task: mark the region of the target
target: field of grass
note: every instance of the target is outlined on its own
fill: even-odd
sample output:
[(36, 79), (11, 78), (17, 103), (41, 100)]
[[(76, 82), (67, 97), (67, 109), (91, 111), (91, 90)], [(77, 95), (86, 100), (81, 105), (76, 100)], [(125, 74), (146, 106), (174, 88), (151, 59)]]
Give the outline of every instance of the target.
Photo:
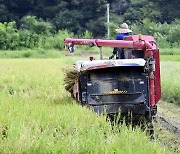
[(164, 49), (160, 49), (161, 56), (162, 55), (180, 55), (180, 49), (178, 48), (166, 48)]
[(160, 57), (160, 61), (180, 61), (180, 55), (161, 55)]
[(64, 51), (62, 51), (51, 49), (52, 50), (48, 49), (50, 50), (40, 49), (33, 50), (27, 49), (23, 49), (25, 50), (1, 50), (0, 53), (0, 58), (57, 58), (62, 57), (63, 54), (64, 56)]
[[(9, 51), (0, 51), (0, 57), (3, 58), (0, 62), (0, 109), (1, 113), (0, 122), (0, 153), (7, 153), (77, 153), (139, 153), (170, 153), (167, 151), (157, 143), (159, 141), (150, 142), (147, 136), (138, 129), (136, 130), (127, 129), (124, 125), (120, 130), (116, 128), (112, 129), (111, 125), (106, 121), (104, 116), (98, 116), (93, 112), (77, 104), (71, 98), (68, 93), (64, 90), (63, 81), (63, 69), (71, 66), (79, 57), (87, 59), (89, 55), (95, 54), (95, 57), (99, 58), (98, 49), (94, 48), (77, 48), (75, 53), (79, 56), (69, 57), (64, 57), (64, 51), (39, 49), (35, 50)], [(179, 105), (180, 99), (180, 83), (178, 79), (180, 78), (180, 70), (179, 72), (180, 62), (179, 49), (161, 49), (161, 71), (162, 93), (162, 99)], [(104, 49), (105, 57), (107, 57), (112, 53), (112, 48)], [(5, 59), (7, 58), (16, 58), (14, 59)], [(169, 51), (173, 51), (172, 55)], [(25, 59), (17, 59), (19, 58), (27, 58)], [(55, 59), (49, 59), (48, 57), (53, 58)]]
[[(162, 68), (161, 66), (161, 71), (162, 77), (161, 75), (162, 87), (163, 100), (168, 101), (178, 104), (179, 104), (180, 97), (179, 94), (180, 93), (179, 88), (179, 84), (178, 80), (179, 76), (179, 70), (178, 70), (180, 58), (180, 50), (175, 48), (173, 48), (168, 49), (160, 49), (161, 57), (160, 57)], [(32, 58), (63, 58), (65, 53), (65, 51), (53, 50), (38, 49), (36, 50), (30, 50), (10, 51), (0, 51), (0, 58), (27, 58), (25, 59)], [(75, 63), (75, 59), (78, 59), (80, 55), (83, 59), (88, 59), (89, 56), (93, 55), (97, 59), (99, 59), (99, 49), (96, 47), (91, 48), (87, 46), (76, 46), (75, 58), (74, 56), (73, 58)], [(103, 48), (104, 58), (108, 58), (109, 56), (112, 52), (112, 48)], [(71, 57), (68, 62), (72, 61), (72, 57)], [(171, 61), (175, 61), (172, 64)]]
[(63, 82), (63, 77), (64, 75), (62, 69), (68, 67), (77, 60), (77, 57), (63, 57), (59, 59), (0, 59), (0, 108), (1, 112), (0, 121), (0, 131), (1, 135), (0, 140), (0, 153), (103, 153), (146, 154), (152, 153), (157, 154), (170, 152), (159, 146), (156, 140), (152, 142), (150, 142), (148, 137), (138, 129), (134, 130), (128, 129), (123, 125), (121, 129), (116, 128), (112, 129), (111, 125), (106, 120), (104, 116), (99, 116), (93, 112), (81, 106), (74, 102), (64, 89)]
[[(33, 50), (29, 49), (25, 49), (23, 50), (1, 50), (0, 53), (0, 58), (60, 58), (65, 55), (65, 50), (49, 49), (48, 50), (44, 49), (35, 49)], [(170, 61), (179, 61), (180, 59), (180, 49), (174, 48), (170, 48), (168, 49), (160, 49), (161, 59), (161, 60)], [(79, 46), (75, 46), (75, 53), (77, 56), (84, 55), (88, 56), (90, 55), (94, 55), (99, 58), (98, 56), (99, 54), (99, 50), (97, 47)], [(109, 47), (104, 47), (103, 50), (104, 57), (107, 58), (112, 54), (113, 48)]]
[(175, 103), (180, 106), (180, 80), (179, 82), (180, 76), (180, 62), (174, 61), (164, 61), (162, 62), (161, 63), (161, 75), (162, 93), (162, 99), (168, 102)]
[(162, 92), (162, 99), (168, 102), (174, 103), (180, 106), (180, 81), (179, 83), (180, 75), (180, 49), (162, 49), (161, 52), (160, 61), (161, 59), (161, 74)]
[[(60, 58), (64, 57), (65, 51), (66, 50), (49, 49), (48, 50), (44, 49), (37, 49), (35, 50), (25, 49), (23, 50), (1, 50), (0, 53), (0, 58)], [(75, 55), (78, 56), (82, 56), (82, 55), (88, 58), (88, 56), (93, 55), (99, 58), (99, 49), (96, 47), (80, 46), (76, 46), (75, 49)], [(103, 53), (106, 58), (110, 56), (112, 53), (113, 49), (109, 47), (110, 48), (105, 47), (107, 48), (103, 48)]]

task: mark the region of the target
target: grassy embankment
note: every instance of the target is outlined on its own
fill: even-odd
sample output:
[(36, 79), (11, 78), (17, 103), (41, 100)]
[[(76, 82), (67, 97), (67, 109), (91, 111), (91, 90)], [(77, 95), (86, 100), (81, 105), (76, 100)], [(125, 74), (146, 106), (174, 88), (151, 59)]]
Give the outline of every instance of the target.
[(78, 59), (75, 57), (71, 58), (65, 57), (58, 59), (1, 59), (0, 64), (0, 107), (1, 111), (0, 122), (0, 131), (1, 135), (0, 140), (0, 152), (4, 153), (80, 153), (136, 153), (140, 154), (159, 153), (169, 153), (159, 146), (156, 141), (150, 143), (147, 136), (139, 130), (137, 128), (135, 131), (129, 130), (123, 125), (120, 132), (116, 128), (112, 130), (111, 125), (105, 121), (105, 117), (98, 115), (75, 103), (70, 97), (64, 89), (63, 82), (63, 75), (62, 68), (71, 66), (69, 65)]
[(174, 48), (170, 49), (172, 48), (168, 49), (160, 49), (161, 56), (160, 60), (163, 61), (180, 61), (180, 49)]

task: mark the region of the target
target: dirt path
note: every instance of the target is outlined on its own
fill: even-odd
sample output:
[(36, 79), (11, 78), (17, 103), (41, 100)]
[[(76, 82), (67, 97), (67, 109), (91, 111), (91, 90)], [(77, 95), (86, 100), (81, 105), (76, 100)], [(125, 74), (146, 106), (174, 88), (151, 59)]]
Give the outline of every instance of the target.
[(161, 100), (158, 104), (158, 112), (156, 117), (154, 121), (155, 136), (158, 138), (161, 144), (167, 147), (175, 152), (180, 153), (180, 107), (176, 106), (177, 105), (172, 104), (162, 101)]

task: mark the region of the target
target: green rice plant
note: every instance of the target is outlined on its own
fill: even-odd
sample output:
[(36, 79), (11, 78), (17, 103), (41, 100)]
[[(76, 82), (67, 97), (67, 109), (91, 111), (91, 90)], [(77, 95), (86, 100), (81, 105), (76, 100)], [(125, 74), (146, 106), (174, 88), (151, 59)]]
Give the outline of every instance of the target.
[(64, 88), (63, 82), (64, 76), (63, 69), (71, 66), (78, 58), (76, 57), (65, 57), (58, 59), (1, 59), (0, 64), (0, 108), (1, 112), (0, 121), (0, 152), (3, 153), (117, 153), (132, 154), (169, 153), (164, 147), (161, 147), (157, 141), (149, 142), (148, 136), (138, 128), (134, 130), (122, 125), (120, 129), (116, 126), (113, 130), (109, 122), (106, 121), (106, 117), (102, 115), (98, 115), (92, 111), (75, 103)]
[(11, 51), (13, 50), (4, 50), (0, 51), (0, 58), (59, 58), (63, 56), (64, 56), (64, 51), (61, 51), (53, 49), (43, 49), (39, 48), (41, 49), (36, 49), (30, 50), (32, 49), (17, 50)]
[(161, 55), (160, 58), (161, 61), (180, 61), (180, 55)]
[(1, 144), (0, 147), (2, 153), (73, 153), (134, 153), (138, 153), (147, 154), (152, 152), (155, 153), (167, 153), (164, 149), (160, 148), (156, 141), (150, 143), (148, 138), (145, 134), (138, 129), (135, 130), (129, 129), (125, 126), (120, 127), (120, 133), (117, 128), (112, 129), (110, 124), (106, 122), (105, 118), (103, 116), (99, 116), (94, 113), (93, 112), (74, 103), (70, 104), (59, 104), (57, 105), (39, 101), (26, 100), (19, 97), (14, 98), (10, 98), (6, 97), (5, 99), (1, 99), (6, 105), (1, 104), (1, 108), (3, 111), (0, 118), (0, 125), (5, 129), (2, 131), (6, 132), (6, 136), (0, 139)]
[(162, 48), (164, 49), (160, 49), (160, 54), (163, 55), (180, 55), (180, 49), (178, 48)]
[(162, 63), (161, 61), (161, 75), (162, 91), (162, 99), (172, 103), (177, 103), (175, 104), (180, 105), (180, 81), (179, 83), (180, 75), (180, 71), (179, 66), (180, 68), (180, 62), (163, 61)]

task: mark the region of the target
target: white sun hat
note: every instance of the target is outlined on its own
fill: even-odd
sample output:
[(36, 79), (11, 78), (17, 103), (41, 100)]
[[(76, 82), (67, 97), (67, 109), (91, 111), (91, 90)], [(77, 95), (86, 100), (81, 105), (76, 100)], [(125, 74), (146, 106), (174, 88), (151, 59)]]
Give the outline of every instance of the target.
[(132, 32), (132, 29), (131, 31), (126, 23), (123, 23), (123, 25), (122, 23), (118, 29), (115, 29), (117, 33), (128, 33)]

